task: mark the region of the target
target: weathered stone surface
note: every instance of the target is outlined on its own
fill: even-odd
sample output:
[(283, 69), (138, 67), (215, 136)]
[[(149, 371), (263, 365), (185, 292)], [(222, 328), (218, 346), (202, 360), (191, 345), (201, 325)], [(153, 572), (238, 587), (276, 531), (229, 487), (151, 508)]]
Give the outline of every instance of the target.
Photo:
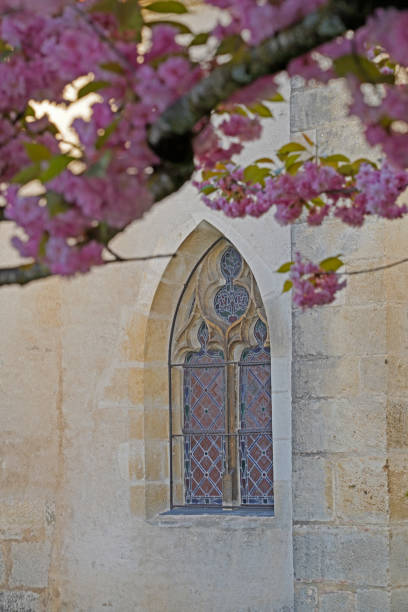
[(26, 591), (4, 591), (0, 593), (0, 608), (1, 612), (40, 612), (40, 597), (37, 593)]
[(391, 612), (408, 612), (408, 589), (403, 588), (401, 589), (395, 589), (391, 591)]
[(297, 356), (340, 356), (348, 354), (355, 356), (359, 355), (380, 354), (386, 352), (386, 308), (375, 304), (362, 307), (345, 306), (340, 308), (312, 309), (303, 313), (297, 313), (294, 318), (293, 335), (293, 346)]
[(48, 586), (48, 574), (50, 559), (50, 542), (22, 542), (20, 543), (13, 543), (11, 547), (12, 565), (12, 569), (10, 579), (10, 585), (14, 587), (19, 586), (42, 588)]
[(332, 465), (326, 460), (319, 457), (296, 456), (293, 457), (293, 496), (294, 520), (303, 521), (326, 521), (332, 518), (333, 501), (332, 496)]
[(392, 521), (404, 520), (408, 519), (408, 498), (407, 494), (408, 490), (408, 452), (396, 452), (391, 454), (389, 461), (389, 477), (390, 517)]
[(387, 444), (389, 448), (408, 448), (408, 404), (402, 400), (394, 400), (390, 399), (387, 406)]
[(347, 113), (347, 101), (348, 97), (347, 92), (342, 83), (337, 82), (328, 87), (318, 87), (292, 91), (291, 99), (291, 113), (290, 120), (292, 132), (302, 131), (313, 128), (317, 126), (329, 123), (334, 120), (345, 117)]
[(0, 503), (0, 538), (9, 539), (20, 539), (30, 537), (38, 537), (44, 528), (44, 500), (33, 500), (16, 501), (5, 503)]
[(355, 612), (355, 599), (353, 593), (345, 592), (333, 592), (331, 593), (325, 593), (320, 595), (319, 600), (319, 612)]
[(293, 402), (293, 420), (292, 425), (294, 449), (299, 452), (335, 452), (352, 453), (359, 452), (371, 454), (385, 453), (386, 444), (385, 423), (385, 400), (362, 395), (354, 398), (339, 398), (316, 400), (300, 400)]
[(357, 591), (356, 598), (357, 603), (356, 606), (356, 612), (387, 612), (390, 608), (390, 593), (383, 590), (366, 589), (364, 590)]
[(408, 527), (396, 527), (391, 530), (390, 553), (390, 564), (391, 584), (397, 586), (408, 586)]
[(292, 378), (293, 382), (293, 392), (295, 399), (309, 398), (311, 399), (343, 397), (352, 397), (357, 395), (359, 390), (359, 358), (348, 356), (346, 357), (304, 358), (299, 358), (294, 362)]
[(309, 585), (304, 585), (295, 583), (295, 591), (294, 608), (294, 612), (315, 612), (318, 601), (317, 588), (313, 586)]
[(374, 586), (385, 586), (387, 582), (388, 559), (384, 552), (389, 545), (386, 530), (360, 530), (356, 528), (342, 527), (312, 527), (296, 528), (294, 535), (294, 560), (295, 576), (296, 580), (319, 581), (324, 580), (329, 581), (368, 584)]
[(338, 517), (352, 522), (365, 523), (378, 522), (383, 523), (387, 520), (388, 512), (388, 498), (386, 465), (384, 458), (361, 457), (355, 457), (339, 460), (336, 465), (336, 513)]
[(3, 584), (5, 581), (5, 563), (4, 561), (2, 548), (0, 548), (0, 584)]
[[(380, 151), (374, 149), (369, 152), (367, 150), (367, 142), (364, 137), (359, 120), (355, 118), (349, 118), (344, 121), (336, 121), (327, 125), (317, 127), (316, 140), (317, 148), (319, 156), (324, 156), (336, 154), (340, 151), (347, 151), (347, 155), (352, 159), (364, 157), (370, 157), (376, 162), (381, 155)], [(352, 130), (353, 138), (349, 137)]]

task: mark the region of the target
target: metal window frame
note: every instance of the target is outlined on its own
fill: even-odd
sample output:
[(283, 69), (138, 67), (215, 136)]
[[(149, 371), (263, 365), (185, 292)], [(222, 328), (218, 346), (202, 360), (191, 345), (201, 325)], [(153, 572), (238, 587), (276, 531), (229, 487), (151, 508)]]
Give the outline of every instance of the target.
[[(221, 435), (225, 438), (239, 438), (243, 435), (258, 434), (272, 435), (272, 431), (253, 431), (247, 430), (243, 431), (237, 426), (236, 431), (232, 433), (228, 431), (220, 432), (184, 432), (180, 434), (173, 434), (172, 369), (180, 367), (184, 369), (208, 367), (225, 367), (226, 384), (225, 388), (226, 398), (226, 411), (228, 414), (228, 375), (227, 377), (228, 366), (233, 366), (236, 378), (239, 382), (239, 373), (241, 367), (251, 367), (255, 365), (270, 365), (270, 362), (262, 361), (258, 362), (228, 361), (217, 363), (212, 363), (207, 365), (201, 364), (194, 364), (190, 365), (183, 363), (173, 363), (171, 360), (175, 327), (180, 307), (186, 291), (191, 279), (198, 268), (207, 255), (219, 242), (224, 241), (233, 246), (225, 237), (221, 236), (208, 247), (194, 265), (185, 282), (177, 302), (172, 321), (170, 333), (168, 352), (168, 374), (169, 396), (169, 454), (170, 482), (170, 509), (181, 509), (194, 511), (196, 509), (209, 509), (214, 510), (218, 509), (248, 511), (263, 509), (274, 511), (274, 504), (242, 504), (236, 505), (192, 504), (175, 504), (173, 491), (174, 487), (173, 470), (173, 438), (185, 438), (186, 435)], [(238, 480), (240, 467), (238, 462)], [(226, 419), (230, 418), (227, 414)]]

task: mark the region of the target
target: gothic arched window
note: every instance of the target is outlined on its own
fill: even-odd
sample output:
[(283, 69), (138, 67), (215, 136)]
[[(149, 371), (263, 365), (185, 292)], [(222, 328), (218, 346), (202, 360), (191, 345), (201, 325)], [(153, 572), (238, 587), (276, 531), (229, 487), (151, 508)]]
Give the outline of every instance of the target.
[(273, 469), (271, 379), (269, 338), (265, 312), (256, 282), (248, 266), (236, 249), (226, 239), (220, 239), (205, 255), (194, 269), (181, 295), (174, 320), (170, 350), (170, 385), (171, 391), (170, 426), (172, 507), (198, 506), (231, 508), (248, 507), (273, 507)]

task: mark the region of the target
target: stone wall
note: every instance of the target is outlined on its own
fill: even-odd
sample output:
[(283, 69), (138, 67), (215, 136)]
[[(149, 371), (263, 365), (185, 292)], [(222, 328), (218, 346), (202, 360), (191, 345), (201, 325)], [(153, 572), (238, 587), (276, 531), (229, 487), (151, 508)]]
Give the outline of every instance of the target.
[[(407, 297), (406, 268), (398, 267), (394, 269), (349, 277), (347, 288), (334, 304), (309, 312), (293, 311), (293, 485), (295, 608), (297, 612), (333, 611), (383, 612), (408, 610), (408, 561), (407, 532), (408, 504), (406, 404), (405, 399), (407, 358)], [(292, 227), (292, 252), (299, 251), (317, 260), (342, 253), (347, 263), (346, 271), (370, 268), (404, 257), (408, 224), (372, 220), (361, 230), (348, 229), (333, 220), (325, 223), (323, 228), (313, 229), (301, 222)], [(305, 131), (316, 144), (316, 155), (327, 155), (342, 151), (354, 159), (368, 155), (358, 123), (346, 117), (347, 97), (340, 81), (329, 88), (304, 88), (295, 81), (291, 98), (291, 134), (296, 139)], [(378, 153), (372, 150), (369, 154), (376, 159)]]

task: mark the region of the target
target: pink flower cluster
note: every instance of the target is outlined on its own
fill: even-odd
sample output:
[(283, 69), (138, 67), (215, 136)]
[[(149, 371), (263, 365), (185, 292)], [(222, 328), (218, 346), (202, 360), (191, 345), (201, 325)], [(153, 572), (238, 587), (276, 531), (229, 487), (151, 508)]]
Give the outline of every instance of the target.
[(408, 205), (396, 203), (398, 199), (408, 186), (408, 172), (396, 169), (386, 163), (378, 170), (369, 164), (362, 163), (358, 172), (354, 178), (346, 177), (332, 167), (307, 161), (296, 175), (282, 174), (266, 177), (264, 184), (245, 181), (245, 170), (228, 164), (225, 172), (220, 172), (206, 180), (196, 184), (203, 194), (202, 199), (210, 208), (223, 211), (227, 216), (240, 217), (247, 215), (258, 217), (275, 206), (275, 219), (282, 225), (293, 223), (306, 209), (307, 213), (306, 220), (309, 225), (320, 225), (326, 216), (332, 213), (346, 223), (353, 226), (362, 225), (366, 216), (375, 215), (389, 219), (400, 218), (408, 212)]
[(293, 302), (298, 306), (304, 309), (319, 305), (329, 304), (335, 300), (337, 292), (346, 286), (346, 280), (341, 281), (337, 273), (333, 272), (327, 272), (319, 266), (303, 259), (298, 252), (295, 257), (295, 261), (290, 269), (290, 279), (293, 284)]
[(307, 14), (314, 11), (328, 1), (326, 0), (287, 0), (279, 3), (271, 4), (254, 0), (205, 0), (210, 4), (214, 5), (228, 12), (230, 20), (227, 26), (221, 21), (213, 32), (219, 39), (235, 34), (240, 34), (244, 31), (248, 32), (250, 45), (255, 45), (300, 19)]

